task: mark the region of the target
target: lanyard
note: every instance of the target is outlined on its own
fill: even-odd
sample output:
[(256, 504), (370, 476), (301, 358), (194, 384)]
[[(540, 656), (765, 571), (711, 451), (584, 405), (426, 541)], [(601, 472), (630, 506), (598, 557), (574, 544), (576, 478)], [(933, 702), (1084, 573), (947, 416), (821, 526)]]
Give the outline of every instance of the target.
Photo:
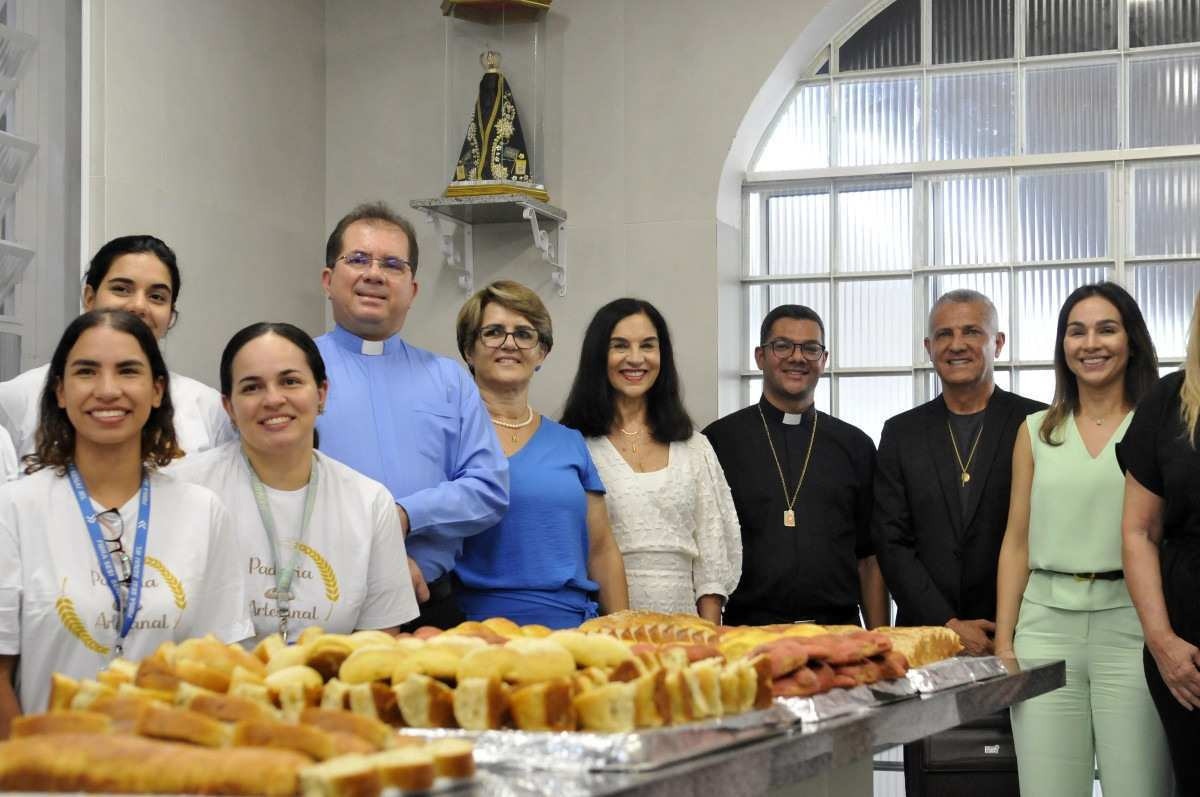
[(132, 627), (140, 606), (150, 507), (150, 486), (148, 474), (143, 473), (140, 489), (138, 517), (131, 561), (131, 580), (127, 600), (122, 603), (120, 583), (105, 539), (102, 532), (87, 489), (73, 462), (68, 467), (68, 475), (84, 521), (88, 529), (101, 571), (113, 596), (117, 612), (121, 616), (119, 634), (112, 651), (115, 658), (122, 655), (124, 641)]
[(299, 543), (303, 543), (312, 515), (319, 482), (319, 461), (314, 452), (312, 472), (306, 490), (301, 526), (296, 542), (291, 547), (291, 555), (286, 566), (281, 566), (281, 558), (275, 524), (265, 487), (243, 451), (243, 455), (250, 477), (251, 487), (263, 526), (267, 534), (271, 549), (275, 586), (267, 591), (266, 597), (275, 599), (279, 626), (279, 632), (284, 642), (288, 641), (288, 622), (290, 615), (290, 601), (295, 597), (291, 587), (300, 553)]

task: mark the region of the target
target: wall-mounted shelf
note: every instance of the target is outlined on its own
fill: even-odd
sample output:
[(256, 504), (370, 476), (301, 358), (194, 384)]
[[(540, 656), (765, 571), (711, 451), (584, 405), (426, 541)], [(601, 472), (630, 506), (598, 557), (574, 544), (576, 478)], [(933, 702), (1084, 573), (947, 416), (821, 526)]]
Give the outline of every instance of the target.
[[(467, 293), (474, 291), (474, 272), (473, 227), (477, 225), (529, 222), (534, 246), (552, 268), (552, 279), (561, 297), (566, 295), (565, 223), (567, 215), (564, 210), (518, 193), (496, 195), (412, 200), (410, 206), (423, 212), (436, 227), (441, 240), (441, 250), (447, 265), (463, 272), (458, 279), (460, 287)], [(549, 227), (554, 227), (555, 236), (551, 237)], [(461, 245), (457, 234), (458, 230), (462, 232)]]

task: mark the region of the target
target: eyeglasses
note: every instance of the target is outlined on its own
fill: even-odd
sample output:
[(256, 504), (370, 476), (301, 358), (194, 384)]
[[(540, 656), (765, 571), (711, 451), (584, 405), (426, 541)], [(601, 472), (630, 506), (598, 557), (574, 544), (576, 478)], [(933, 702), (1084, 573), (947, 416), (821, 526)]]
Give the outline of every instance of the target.
[(530, 327), (518, 327), (510, 331), (499, 325), (488, 325), (479, 330), (478, 337), (485, 346), (491, 348), (501, 348), (511, 335), (514, 344), (518, 349), (527, 350), (531, 349), (538, 345), (540, 337), (537, 331)]
[(404, 259), (390, 256), (376, 257), (362, 251), (355, 251), (339, 256), (335, 261), (342, 261), (355, 270), (362, 271), (368, 270), (372, 263), (377, 263), (382, 271), (387, 274), (401, 275), (406, 269), (411, 269), (411, 262)]
[(130, 556), (123, 546), (124, 521), (118, 509), (110, 509), (97, 514), (97, 518), (102, 530), (102, 534), (110, 556), (113, 560), (117, 570), (118, 580), (121, 590), (121, 604), (117, 607), (118, 611), (122, 611), (128, 595), (128, 591), (132, 582), (132, 568)]
[(769, 348), (778, 359), (790, 358), (795, 350), (799, 350), (805, 360), (813, 362), (818, 361), (826, 353), (826, 348), (823, 344), (811, 341), (803, 342), (795, 342), (780, 337), (764, 344), (764, 348)]

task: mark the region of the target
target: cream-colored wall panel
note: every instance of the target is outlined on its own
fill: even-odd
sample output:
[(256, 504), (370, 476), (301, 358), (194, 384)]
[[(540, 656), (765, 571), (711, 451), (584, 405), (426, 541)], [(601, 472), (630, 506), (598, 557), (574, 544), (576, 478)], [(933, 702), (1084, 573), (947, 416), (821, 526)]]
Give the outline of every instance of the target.
[(169, 103), (182, 101), (183, 97), (167, 90), (165, 64), (172, 56), (171, 49), (165, 46), (164, 37), (170, 24), (170, 4), (152, 0), (105, 2), (100, 22), (103, 26), (103, 68), (93, 75), (93, 81), (101, 83), (104, 101), (98, 118), (92, 122), (103, 126), (103, 149), (98, 169), (93, 172), (147, 185), (158, 185), (166, 165), (167, 109)]
[(717, 312), (716, 286), (713, 278), (715, 258), (714, 220), (661, 222), (626, 225), (624, 269), (626, 294), (651, 301), (667, 320), (674, 344), (677, 366), (684, 384), (686, 404), (696, 424), (701, 427), (716, 418)]
[[(624, 73), (624, 32), (625, 4), (621, 2), (590, 2), (586, 0), (561, 0), (550, 17), (564, 20), (560, 25), (550, 25), (551, 31), (561, 27), (561, 70), (550, 69), (551, 74), (561, 72), (561, 159), (556, 163), (548, 157), (548, 179), (552, 181), (557, 177), (562, 186), (561, 195), (552, 194), (552, 201), (566, 208), (573, 218), (587, 219), (588, 223), (621, 224), (625, 218), (625, 151), (626, 121)], [(554, 137), (547, 135), (548, 143), (553, 143)], [(552, 48), (550, 58), (553, 63), (555, 52)]]

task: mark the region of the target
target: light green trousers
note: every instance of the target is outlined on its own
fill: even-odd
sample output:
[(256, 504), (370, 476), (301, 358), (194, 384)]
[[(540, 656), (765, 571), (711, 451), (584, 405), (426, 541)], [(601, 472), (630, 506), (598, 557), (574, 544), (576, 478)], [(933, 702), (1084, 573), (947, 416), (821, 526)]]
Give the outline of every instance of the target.
[(1018, 658), (1066, 660), (1066, 686), (1013, 706), (1011, 713), (1022, 797), (1089, 797), (1093, 792), (1093, 761), (1097, 759), (1104, 797), (1168, 797), (1172, 791), (1172, 774), (1165, 736), (1145, 682), (1142, 654), (1144, 639), (1134, 607), (1089, 611), (1068, 611), (1045, 606), (1023, 600), (1013, 645)]

